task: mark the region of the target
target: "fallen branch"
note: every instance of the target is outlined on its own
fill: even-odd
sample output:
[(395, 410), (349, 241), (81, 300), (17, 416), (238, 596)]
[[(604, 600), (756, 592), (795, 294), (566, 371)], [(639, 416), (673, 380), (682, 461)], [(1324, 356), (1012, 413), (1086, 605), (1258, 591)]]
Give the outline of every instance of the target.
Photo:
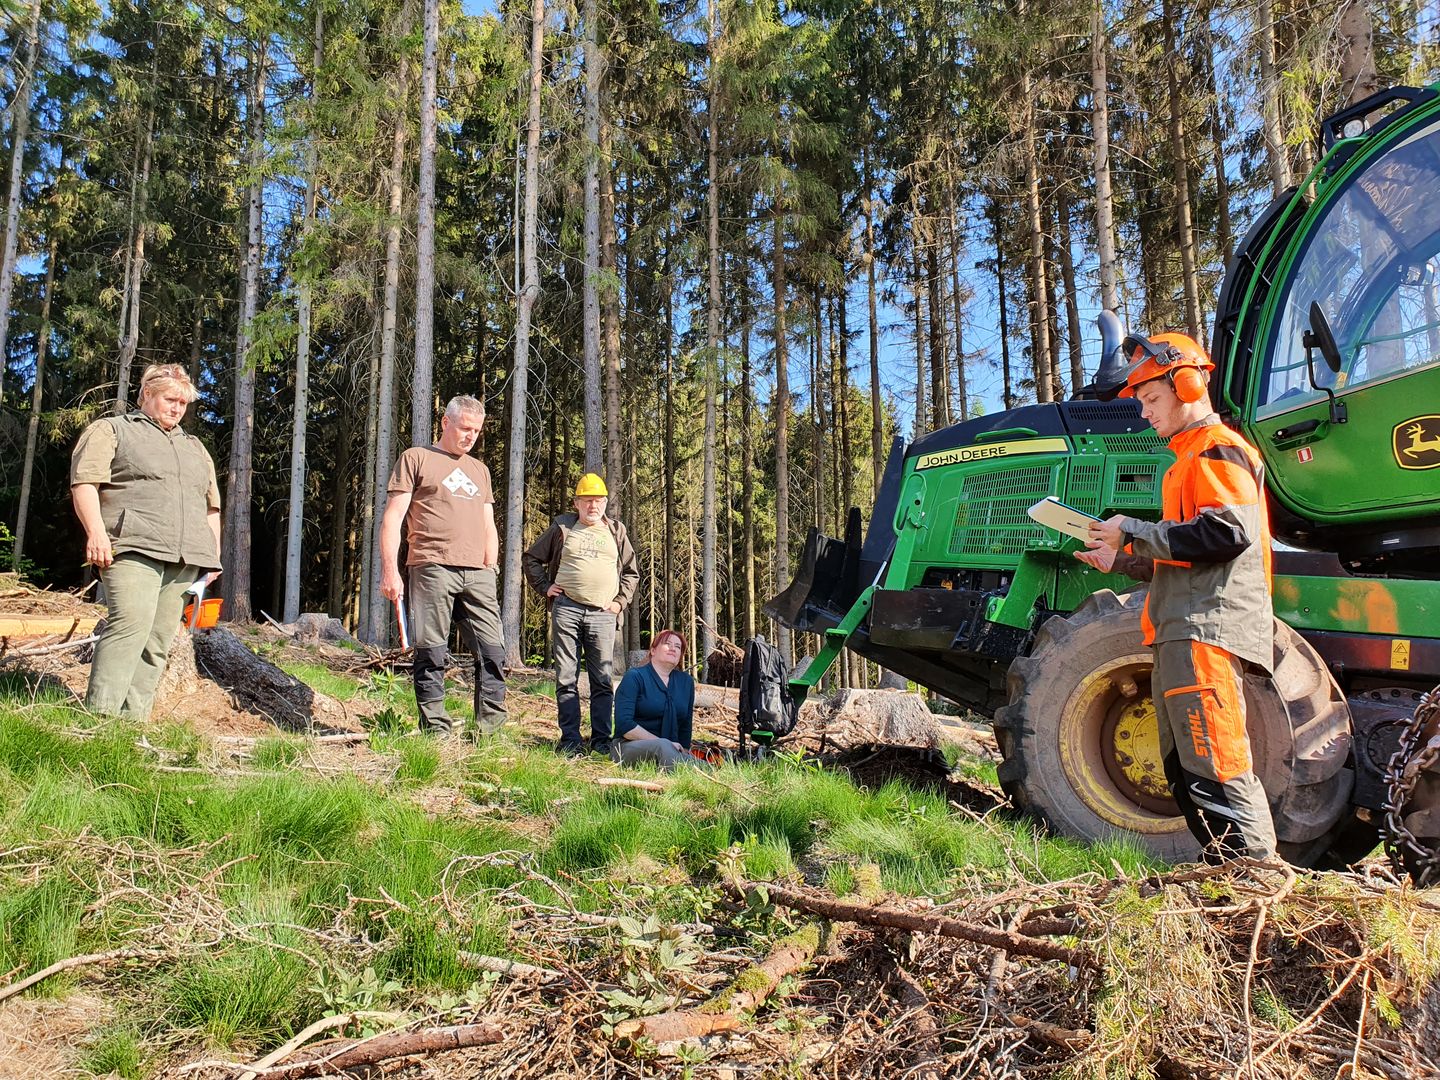
[(457, 951), (456, 955), (460, 962), (466, 966), (477, 970), (509, 975), (519, 978), (535, 978), (544, 981), (561, 981), (569, 978), (565, 973), (507, 958), (491, 956), (467, 951)]
[(657, 1043), (670, 1043), (735, 1030), (741, 1026), (743, 1014), (753, 1011), (767, 1000), (781, 980), (808, 965), (818, 950), (820, 942), (820, 926), (811, 924), (780, 940), (764, 962), (745, 969), (722, 991), (696, 1009), (675, 1011), (625, 1021), (615, 1027), (616, 1037), (624, 1039), (648, 1038)]
[(307, 1077), (333, 1074), (402, 1057), (440, 1053), (503, 1041), (504, 1033), (499, 1027), (489, 1024), (467, 1024), (411, 1031), (393, 1031), (348, 1044), (325, 1055), (286, 1065), (279, 1065), (258, 1069), (251, 1065), (212, 1061), (195, 1062), (180, 1071), (193, 1071), (208, 1068), (227, 1068), (233, 1071), (249, 1070), (255, 1080), (300, 1080)]
[(1013, 1015), (1008, 1018), (1015, 1026), (1038, 1041), (1063, 1049), (1077, 1052), (1087, 1049), (1094, 1041), (1094, 1033), (1084, 1030), (1066, 1028), (1033, 1018), (1020, 1015)]
[(666, 790), (665, 786), (656, 782), (623, 777), (604, 776), (596, 778), (594, 782), (597, 786), (608, 787), (624, 787), (633, 788), (651, 793), (661, 793)]
[(777, 885), (742, 883), (731, 887), (742, 895), (754, 888), (763, 888), (769, 901), (782, 906), (811, 913), (835, 921), (889, 927), (956, 938), (1021, 955), (1042, 959), (1062, 961), (1076, 968), (1099, 968), (1098, 959), (1086, 950), (1068, 947), (1017, 932), (976, 925), (945, 917), (912, 913), (892, 908), (851, 903), (826, 897), (816, 897)]
[(910, 1014), (916, 1032), (918, 1045), (913, 1047), (911, 1074), (918, 1080), (935, 1080), (943, 1074), (937, 1062), (939, 1051), (938, 1026), (932, 1013), (929, 997), (912, 975), (905, 971), (894, 951), (886, 945), (885, 952), (887, 985), (892, 996)]
[(0, 989), (0, 1002), (22, 992), (56, 974), (79, 967), (104, 965), (124, 960), (154, 957), (163, 954), (163, 949), (124, 948), (107, 952), (75, 956), (59, 961), (25, 978)]
[(8, 654), (13, 657), (28, 657), (56, 653), (78, 648), (93, 643), (97, 640), (97, 636), (93, 634), (85, 637), (42, 646), (27, 648), (14, 649)]
[(363, 731), (361, 732), (346, 732), (315, 736), (311, 741), (322, 744), (350, 744), (367, 742), (372, 737), (370, 732)]

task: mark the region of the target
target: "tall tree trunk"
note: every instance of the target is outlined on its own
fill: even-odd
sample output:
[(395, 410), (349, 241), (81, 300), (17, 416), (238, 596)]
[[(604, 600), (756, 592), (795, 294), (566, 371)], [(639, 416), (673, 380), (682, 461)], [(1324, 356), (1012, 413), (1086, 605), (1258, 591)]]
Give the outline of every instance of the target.
[[(12, 568), (19, 569), (24, 552), (27, 524), (44, 390), (45, 370), (50, 332), (50, 314), (53, 296), (58, 243), (56, 232), (52, 225), (49, 239), (39, 325), (36, 344), (34, 382), (32, 388), (30, 414), (28, 418), (13, 548)], [(65, 168), (62, 158), (61, 171)]]
[(383, 320), (383, 269), (380, 283), (375, 281), (373, 267), (369, 301), (371, 317), (370, 342), (367, 358), (365, 453), (364, 468), (360, 499), (360, 532), (359, 580), (356, 599), (359, 613), (354, 632), (362, 635), (368, 633), (378, 590), (378, 574), (374, 566), (376, 440), (379, 423), (379, 397), (380, 361)]
[(603, 473), (605, 443), (602, 419), (602, 400), (600, 316), (597, 282), (599, 271), (599, 162), (601, 81), (603, 62), (598, 44), (596, 0), (585, 0), (584, 70), (585, 74), (584, 114), (586, 163), (584, 181), (584, 243), (583, 318), (584, 421), (585, 471)]
[(934, 410), (934, 423), (937, 428), (948, 426), (951, 421), (950, 410), (950, 391), (948, 375), (948, 343), (946, 339), (946, 319), (943, 312), (944, 291), (939, 264), (938, 240), (933, 213), (926, 221), (923, 231), (926, 241), (926, 255), (928, 322), (932, 394)]
[(1013, 387), (1012, 372), (1009, 347), (1008, 305), (1005, 270), (1004, 249), (1004, 232), (999, 201), (993, 198), (989, 201), (995, 247), (994, 269), (996, 276), (1002, 364), (1002, 401), (1005, 409), (1013, 408), (1016, 403)]
[(1068, 353), (1070, 368), (1072, 394), (1085, 384), (1082, 335), (1079, 311), (1075, 268), (1072, 245), (1071, 218), (1071, 207), (1067, 184), (1063, 183), (1057, 187), (1056, 212), (1058, 221), (1057, 240), (1065, 302)]
[[(772, 210), (772, 281), (775, 383), (776, 507), (776, 543), (773, 586), (784, 587), (790, 579), (789, 544), (789, 504), (790, 494), (788, 428), (790, 406), (788, 378), (788, 348), (786, 324), (787, 294), (786, 277), (784, 215), (777, 192), (777, 201)], [(789, 628), (780, 623), (777, 630), (777, 644), (783, 657), (790, 658), (791, 636)]]
[(1096, 231), (1100, 273), (1101, 308), (1114, 311), (1119, 310), (1118, 264), (1113, 213), (1113, 200), (1109, 156), (1108, 78), (1107, 70), (1108, 39), (1104, 21), (1104, 0), (1093, 0), (1091, 11), (1091, 71), (1092, 105), (1091, 113), (1093, 164), (1095, 178)]
[(867, 271), (868, 345), (870, 372), (871, 440), (874, 491), (877, 497), (880, 490), (885, 466), (882, 424), (883, 420), (879, 358), (879, 333), (877, 275), (874, 233), (874, 195), (868, 148), (862, 150), (863, 157), (864, 191), (865, 262)]
[(1230, 212), (1230, 194), (1222, 118), (1222, 107), (1216, 75), (1214, 59), (1215, 46), (1213, 34), (1208, 28), (1209, 47), (1203, 50), (1209, 102), (1208, 115), (1212, 144), (1213, 162), (1216, 178), (1217, 221), (1216, 240), (1218, 260), (1222, 268), (1227, 267), (1232, 253), (1233, 241), (1233, 229)]
[(968, 384), (963, 339), (963, 320), (964, 298), (961, 274), (961, 261), (963, 254), (963, 242), (956, 224), (959, 207), (952, 187), (950, 198), (950, 204), (946, 219), (950, 253), (951, 285), (956, 363), (957, 419), (962, 422), (969, 418)]
[(502, 626), (506, 644), (507, 663), (514, 667), (520, 664), (522, 583), (520, 561), (524, 534), (526, 417), (528, 394), (528, 363), (532, 312), (540, 294), (537, 245), (539, 176), (540, 109), (544, 59), (543, 40), (545, 13), (544, 0), (533, 0), (531, 11), (531, 38), (524, 191), (524, 285), (518, 295), (513, 369), (511, 383), (511, 424), (507, 468), (507, 492), (504, 583), (502, 606)]
[(926, 398), (926, 340), (924, 322), (924, 283), (922, 245), (920, 235), (918, 200), (912, 187), (910, 224), (911, 288), (913, 307), (913, 327), (916, 377), (915, 384), (915, 407), (913, 437), (918, 438), (930, 429)]
[(1372, 22), (1366, 0), (1346, 0), (1340, 11), (1338, 22), (1338, 32), (1341, 50), (1341, 87), (1347, 105), (1353, 105), (1381, 89), (1382, 84), (1376, 68)]
[[(125, 414), (129, 406), (129, 387), (131, 371), (138, 347), (141, 285), (145, 267), (145, 241), (149, 180), (153, 156), (153, 135), (156, 107), (153, 97), (147, 112), (147, 118), (139, 155), (140, 167), (132, 187), (131, 231), (127, 255), (126, 288), (122, 304), (121, 336), (118, 353), (117, 389), (113, 409), (115, 415)], [(154, 82), (155, 72), (152, 67), (152, 95), (157, 92)], [(158, 54), (158, 30), (154, 48)]]
[(825, 381), (823, 373), (823, 359), (825, 348), (823, 313), (819, 286), (812, 287), (811, 303), (813, 328), (810, 338), (811, 429), (813, 454), (812, 467), (814, 522), (821, 533), (827, 532), (826, 511), (826, 479), (827, 465), (824, 436), (825, 426)]
[[(341, 405), (336, 422), (335, 471), (333, 475), (329, 537), (330, 555), (326, 610), (332, 617), (343, 618), (345, 610), (345, 591), (347, 555), (348, 512), (353, 470), (353, 410)], [(353, 367), (352, 376), (347, 379), (348, 386), (347, 403), (354, 400)]]
[(616, 232), (616, 207), (611, 158), (611, 124), (602, 116), (599, 153), (600, 263), (606, 283), (601, 295), (602, 355), (605, 374), (605, 403), (607, 447), (606, 474), (610, 492), (608, 512), (616, 518), (621, 518), (627, 491), (624, 483), (625, 469), (622, 454), (621, 406), (621, 327), (618, 282), (618, 258)]
[(1166, 70), (1169, 106), (1169, 134), (1172, 163), (1175, 171), (1175, 194), (1176, 226), (1179, 236), (1186, 321), (1189, 335), (1196, 340), (1200, 340), (1202, 323), (1188, 163), (1188, 153), (1183, 130), (1181, 90), (1178, 67), (1180, 60), (1178, 55), (1174, 28), (1175, 16), (1173, 0), (1164, 0), (1162, 20), (1166, 57)]
[(753, 447), (753, 394), (751, 368), (751, 326), (752, 314), (748, 258), (742, 255), (740, 281), (741, 337), (741, 465), (742, 569), (742, 601), (744, 636), (747, 641), (755, 635), (757, 628), (756, 616), (754, 470)]
[[(848, 329), (845, 290), (842, 284), (840, 296), (832, 300), (832, 323), (836, 330), (836, 346), (834, 350), (834, 395), (837, 435), (841, 449), (836, 458), (839, 487), (838, 510), (842, 528), (854, 497), (853, 486), (855, 470), (849, 467), (853, 457), (849, 403)], [(849, 279), (842, 273), (841, 282)]]
[[(1044, 262), (1044, 240), (1041, 211), (1039, 167), (1036, 139), (1032, 74), (1026, 59), (1021, 84), (1021, 106), (1023, 114), (1022, 150), (1024, 163), (1026, 222), (1029, 235), (1030, 320), (1033, 370), (1037, 402), (1048, 402), (1054, 399), (1053, 376), (1050, 360), (1050, 309)], [(1020, 8), (1023, 17), (1025, 5), (1022, 0)]]
[(419, 174), (417, 200), (416, 296), (411, 407), (411, 445), (428, 446), (432, 442), (436, 424), (433, 381), (434, 355), (435, 229), (435, 162), (437, 138), (437, 59), (439, 39), (440, 0), (422, 0), (423, 38), (419, 130)]
[[(298, 325), (286, 548), (284, 581), (283, 622), (292, 622), (299, 616), (306, 472), (307, 468), (308, 379), (312, 325), (312, 274), (307, 264), (298, 273)], [(313, 121), (320, 85), (320, 71), (323, 60), (323, 5), (316, 3), (315, 10), (312, 89), (312, 124), (307, 152), (307, 173), (302, 213), (301, 248), (305, 248), (311, 233), (316, 207), (316, 186), (318, 182), (318, 127)]]
[[(676, 521), (675, 475), (677, 470), (675, 435), (675, 345), (673, 299), (676, 282), (674, 266), (677, 260), (672, 220), (667, 222), (665, 231), (663, 312), (664, 316), (662, 401), (663, 405), (663, 555), (664, 611), (667, 629), (676, 627), (677, 598), (676, 550), (674, 533)], [(666, 207), (675, 205), (667, 190)]]
[(264, 40), (254, 44), (250, 64), (251, 83), (247, 106), (250, 129), (250, 167), (251, 179), (243, 275), (244, 281), (237, 337), (236, 376), (234, 395), (234, 410), (226, 487), (228, 503), (224, 533), (222, 594), (230, 621), (247, 623), (251, 618), (251, 512), (253, 469), (254, 401), (257, 375), (249, 353), (251, 329), (258, 307), (260, 279), (263, 267), (263, 172), (265, 132), (265, 102), (268, 73), (268, 58)]
[(1291, 184), (1288, 156), (1284, 143), (1281, 116), (1281, 93), (1276, 61), (1276, 42), (1272, 0), (1259, 0), (1256, 13), (1259, 47), (1264, 142), (1274, 198), (1278, 198)]
[[(398, 307), (408, 99), (408, 59), (398, 58), (392, 134), (392, 156), (387, 179), (389, 188), (386, 227), (386, 252), (381, 323), (374, 472), (374, 513), (371, 544), (371, 572), (377, 577), (383, 572), (381, 548), (381, 526), (388, 501), (388, 479), (393, 465)], [(379, 643), (389, 640), (389, 613), (378, 599), (378, 589), (372, 585), (369, 619), (363, 636), (366, 640)]]
[(716, 543), (717, 513), (715, 493), (716, 417), (716, 375), (720, 362), (720, 286), (718, 148), (718, 98), (715, 64), (719, 33), (715, 0), (709, 0), (708, 54), (709, 68), (707, 111), (708, 133), (707, 161), (708, 243), (709, 274), (707, 304), (707, 348), (705, 357), (702, 542), (701, 578), (702, 588), (701, 620), (702, 628), (701, 654), (708, 668), (708, 657), (715, 647), (718, 622), (716, 588)]
[(12, 154), (5, 217), (3, 251), (0, 255), (0, 404), (3, 404), (4, 377), (6, 372), (8, 332), (18, 251), (20, 206), (23, 182), (25, 149), (36, 70), (39, 26), (42, 0), (32, 0), (30, 19), (26, 32), (26, 57), (23, 69), (16, 73), (12, 117)]

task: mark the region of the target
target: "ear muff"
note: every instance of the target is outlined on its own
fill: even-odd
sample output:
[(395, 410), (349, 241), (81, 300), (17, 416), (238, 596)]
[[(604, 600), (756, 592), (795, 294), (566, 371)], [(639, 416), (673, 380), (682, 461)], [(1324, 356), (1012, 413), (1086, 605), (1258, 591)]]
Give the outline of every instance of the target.
[(1207, 386), (1203, 371), (1199, 368), (1187, 365), (1171, 372), (1170, 379), (1173, 388), (1180, 401), (1187, 404), (1198, 402), (1207, 395)]

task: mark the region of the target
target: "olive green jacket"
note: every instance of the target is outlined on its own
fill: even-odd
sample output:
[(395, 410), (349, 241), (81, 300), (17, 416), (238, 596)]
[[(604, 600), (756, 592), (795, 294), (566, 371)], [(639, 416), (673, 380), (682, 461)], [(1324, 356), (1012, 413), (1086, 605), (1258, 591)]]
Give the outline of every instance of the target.
[[(215, 537), (208, 520), (209, 510), (219, 508), (214, 465), (202, 442), (178, 426), (167, 432), (141, 411), (95, 421), (82, 435), (72, 456), (70, 485), (93, 484), (98, 488), (101, 514), (115, 553), (136, 552), (163, 562), (187, 564), (205, 570), (220, 569)], [(102, 424), (113, 431), (114, 449), (106, 461), (109, 440)]]

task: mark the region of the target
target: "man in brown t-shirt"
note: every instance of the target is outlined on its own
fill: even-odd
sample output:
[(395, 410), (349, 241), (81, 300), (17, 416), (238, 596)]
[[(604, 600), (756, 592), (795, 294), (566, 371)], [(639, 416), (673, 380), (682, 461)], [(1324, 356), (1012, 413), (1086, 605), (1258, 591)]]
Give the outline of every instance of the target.
[(484, 406), (477, 398), (462, 396), (451, 399), (441, 420), (441, 439), (430, 447), (411, 447), (399, 457), (387, 486), (388, 502), (381, 526), (381, 593), (392, 601), (406, 595), (407, 588), (398, 566), (402, 521), (407, 533), (408, 604), (416, 697), (422, 731), (447, 734), (453, 726), (445, 707), (444, 677), (452, 615), (457, 612), (475, 660), (475, 717), (481, 733), (492, 733), (505, 723), (504, 649), (496, 587), (499, 547), (488, 467), (469, 454), (485, 422)]

